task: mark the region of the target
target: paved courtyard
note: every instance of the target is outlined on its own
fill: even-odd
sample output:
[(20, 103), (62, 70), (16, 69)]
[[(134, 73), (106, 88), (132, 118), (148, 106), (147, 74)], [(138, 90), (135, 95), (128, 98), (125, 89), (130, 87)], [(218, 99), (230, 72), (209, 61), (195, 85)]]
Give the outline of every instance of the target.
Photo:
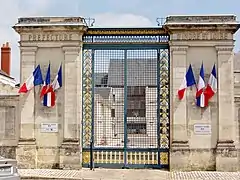
[(197, 172), (171, 172), (156, 170), (137, 170), (103, 169), (95, 169), (93, 172), (88, 169), (84, 169), (80, 171), (72, 170), (63, 170), (41, 169), (20, 169), (19, 172), (21, 176), (21, 179), (57, 179), (74, 180), (72, 179), (79, 180), (79, 179), (86, 180), (169, 180), (226, 180), (240, 180), (240, 172), (205, 172), (201, 171)]

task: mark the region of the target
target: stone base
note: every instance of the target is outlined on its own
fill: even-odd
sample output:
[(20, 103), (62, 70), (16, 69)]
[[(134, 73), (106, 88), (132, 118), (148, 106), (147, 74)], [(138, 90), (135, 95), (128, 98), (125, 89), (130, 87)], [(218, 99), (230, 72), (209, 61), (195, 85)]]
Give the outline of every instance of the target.
[(14, 159), (16, 158), (16, 150), (17, 146), (0, 146), (0, 156), (7, 158)]
[(65, 139), (62, 144), (60, 148), (60, 169), (69, 169), (74, 170), (72, 169), (78, 170), (82, 168), (82, 165), (80, 159), (80, 147), (79, 140), (77, 139)]
[(216, 170), (216, 166), (215, 149), (190, 149), (187, 141), (173, 141), (171, 148), (170, 157), (170, 171), (212, 171)]
[(40, 169), (59, 169), (59, 164), (60, 160), (59, 156), (60, 152), (59, 147), (37, 147), (37, 168)]
[(36, 157), (37, 153), (35, 139), (20, 139), (19, 142), (18, 146), (16, 150), (16, 159), (18, 163), (18, 168), (23, 169), (31, 169), (36, 168)]
[(219, 171), (238, 171), (239, 169), (238, 158), (237, 154), (238, 154), (237, 150), (234, 144), (234, 141), (230, 140), (227, 140), (223, 141), (218, 141), (216, 152), (216, 170)]
[(170, 171), (184, 171), (188, 170), (188, 166), (189, 154), (190, 153), (188, 141), (173, 141), (171, 146), (170, 157)]

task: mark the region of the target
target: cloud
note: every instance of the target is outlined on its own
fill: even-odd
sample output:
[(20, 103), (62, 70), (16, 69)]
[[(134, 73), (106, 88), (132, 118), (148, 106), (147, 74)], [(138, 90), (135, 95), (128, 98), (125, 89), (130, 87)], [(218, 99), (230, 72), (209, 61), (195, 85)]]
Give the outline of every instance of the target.
[(107, 13), (103, 13), (101, 14), (97, 14), (92, 17), (95, 18), (95, 26), (98, 27), (98, 26), (105, 27), (144, 27), (153, 26), (152, 22), (147, 18), (143, 16), (132, 14), (123, 14)]
[(19, 36), (12, 28), (12, 26), (16, 23), (18, 18), (24, 16), (31, 16), (38, 15), (46, 11), (48, 6), (50, 5), (49, 1), (47, 0), (40, 0), (42, 1), (36, 0), (9, 0), (1, 3), (0, 14), (0, 45), (6, 42), (9, 42), (12, 49), (11, 76), (13, 76), (18, 81), (19, 81), (20, 75), (20, 59), (19, 50), (18, 46)]

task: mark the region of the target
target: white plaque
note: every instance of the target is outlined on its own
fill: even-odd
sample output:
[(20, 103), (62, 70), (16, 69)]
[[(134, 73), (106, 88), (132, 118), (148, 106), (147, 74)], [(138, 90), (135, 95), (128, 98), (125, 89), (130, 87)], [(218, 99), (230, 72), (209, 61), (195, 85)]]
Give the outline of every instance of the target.
[(209, 124), (194, 124), (194, 133), (198, 135), (206, 135), (211, 134), (211, 125)]
[(58, 132), (58, 123), (41, 123), (41, 132), (46, 133), (54, 133)]

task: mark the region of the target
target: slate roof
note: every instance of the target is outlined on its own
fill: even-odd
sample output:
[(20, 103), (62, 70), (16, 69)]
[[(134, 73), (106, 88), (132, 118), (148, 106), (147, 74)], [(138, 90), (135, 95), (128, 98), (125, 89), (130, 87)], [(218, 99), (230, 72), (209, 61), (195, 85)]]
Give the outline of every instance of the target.
[(97, 85), (98, 86), (102, 86), (100, 85), (106, 84), (107, 86), (107, 79), (108, 73), (95, 73), (95, 80), (94, 78), (95, 87)]
[(110, 94), (111, 90), (111, 88), (109, 87), (95, 87), (94, 92), (94, 94), (98, 94), (104, 99), (109, 99)]
[[(127, 59), (127, 86), (156, 86), (157, 84), (157, 59), (153, 59), (147, 58), (149, 59)], [(108, 77), (108, 86), (123, 86), (124, 84), (124, 60), (116, 59), (111, 59), (110, 61)]]
[(0, 69), (0, 74), (7, 77), (11, 79), (15, 79), (7, 74), (7, 73)]

